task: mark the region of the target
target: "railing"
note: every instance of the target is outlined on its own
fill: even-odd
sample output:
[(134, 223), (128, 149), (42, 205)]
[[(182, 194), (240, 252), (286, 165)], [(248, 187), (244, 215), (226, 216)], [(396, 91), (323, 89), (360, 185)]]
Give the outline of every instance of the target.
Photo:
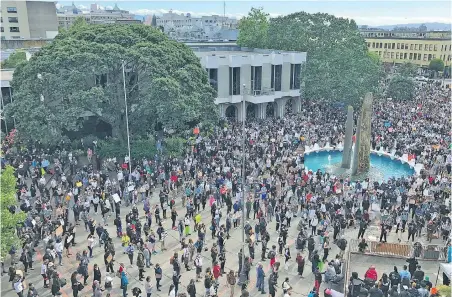
[(274, 95), (275, 93), (275, 92), (274, 88), (263, 88), (260, 90), (251, 90), (251, 95), (253, 96), (257, 96)]

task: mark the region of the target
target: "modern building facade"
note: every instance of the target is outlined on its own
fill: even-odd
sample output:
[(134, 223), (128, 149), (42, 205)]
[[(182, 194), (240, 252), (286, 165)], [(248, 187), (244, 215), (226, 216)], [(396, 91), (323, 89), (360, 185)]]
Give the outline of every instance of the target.
[(58, 21), (58, 26), (65, 29), (69, 28), (73, 24), (77, 18), (81, 17), (84, 18), (87, 23), (92, 24), (109, 24), (120, 23), (127, 24), (142, 23), (138, 20), (135, 20), (135, 16), (128, 11), (120, 9), (116, 4), (113, 9), (101, 9), (96, 5), (91, 5), (89, 12), (83, 12), (78, 9), (74, 4), (71, 9), (59, 10), (57, 15)]
[(58, 23), (56, 15), (56, 8), (54, 2), (36, 1), (1, 1), (1, 40), (24, 39), (53, 39), (58, 33)]
[(446, 66), (451, 64), (451, 31), (389, 31), (378, 29), (366, 29), (360, 31), (366, 41), (369, 51), (377, 53), (383, 62), (398, 64), (410, 62), (421, 67), (428, 67), (431, 60), (437, 58), (443, 60)]
[(301, 69), (306, 60), (306, 52), (281, 52), (277, 51), (241, 48), (235, 44), (187, 43), (200, 59), (201, 63), (208, 73), (210, 84), (218, 92), (215, 101), (219, 108), (221, 117), (242, 120), (242, 100), (246, 100), (246, 117), (254, 117), (263, 119), (267, 117), (273, 117), (282, 118), (289, 111), (296, 113), (301, 111), (301, 100), (300, 96), (301, 86)]
[[(175, 39), (198, 40), (221, 40), (225, 39), (226, 34), (231, 34), (230, 31), (237, 32), (238, 21), (239, 20), (223, 16), (216, 15), (197, 17), (192, 17), (189, 13), (185, 14), (178, 14), (171, 11), (170, 12), (157, 17), (156, 22), (156, 27), (161, 27), (166, 34)], [(226, 30), (229, 33), (225, 33)]]

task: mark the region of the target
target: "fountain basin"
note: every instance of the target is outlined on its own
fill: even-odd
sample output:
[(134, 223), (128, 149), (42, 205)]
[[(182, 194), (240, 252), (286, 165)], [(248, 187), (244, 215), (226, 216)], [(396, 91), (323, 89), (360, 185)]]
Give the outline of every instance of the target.
[(335, 150), (333, 151), (326, 151), (310, 152), (309, 154), (305, 154), (305, 168), (309, 170), (316, 171), (319, 169), (323, 172), (327, 172), (333, 175), (343, 177), (343, 178), (347, 177), (353, 180), (363, 180), (364, 178), (368, 178), (372, 181), (378, 181), (376, 182), (386, 181), (392, 177), (397, 178), (404, 176), (406, 177), (415, 174), (415, 171), (409, 164), (403, 163), (397, 159), (392, 159), (385, 155), (380, 155), (372, 152), (370, 156), (371, 166), (369, 172), (357, 175), (358, 176), (351, 176), (351, 170), (341, 168), (342, 156), (342, 152)]

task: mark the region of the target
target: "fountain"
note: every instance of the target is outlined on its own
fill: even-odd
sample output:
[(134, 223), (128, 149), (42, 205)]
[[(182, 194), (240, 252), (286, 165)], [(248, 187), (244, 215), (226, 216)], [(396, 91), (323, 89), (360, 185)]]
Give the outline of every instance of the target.
[(416, 172), (408, 165), (387, 156), (383, 152), (371, 153), (371, 127), (372, 105), (372, 93), (367, 93), (364, 99), (360, 114), (358, 118), (355, 141), (354, 146), (352, 141), (353, 131), (353, 107), (348, 106), (343, 152), (335, 150), (322, 151), (314, 147), (314, 151), (305, 156), (305, 167), (315, 171), (318, 169), (328, 172), (332, 175), (353, 180), (361, 180), (368, 178), (372, 181), (379, 181), (386, 180), (392, 177), (410, 176)]

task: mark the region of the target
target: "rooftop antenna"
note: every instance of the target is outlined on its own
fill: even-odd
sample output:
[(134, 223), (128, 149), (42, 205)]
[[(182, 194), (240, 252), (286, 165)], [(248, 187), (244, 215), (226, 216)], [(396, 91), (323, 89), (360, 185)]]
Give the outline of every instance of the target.
[(226, 3), (227, 2), (223, 1), (223, 18), (222, 27), (225, 27), (225, 17)]

